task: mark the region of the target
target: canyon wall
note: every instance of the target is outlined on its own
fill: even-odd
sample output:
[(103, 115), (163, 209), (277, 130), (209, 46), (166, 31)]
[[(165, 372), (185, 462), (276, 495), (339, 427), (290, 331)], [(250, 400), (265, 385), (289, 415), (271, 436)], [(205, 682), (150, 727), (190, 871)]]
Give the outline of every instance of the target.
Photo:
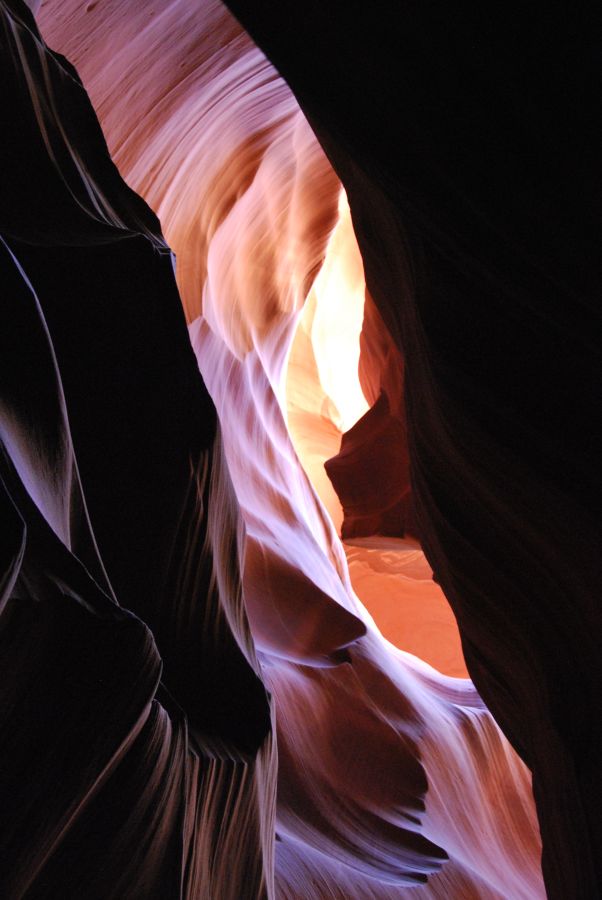
[[(26, 6), (3, 1), (3, 121), (2, 202), (3, 269), (9, 302), (3, 339), (2, 442), (7, 534), (2, 621), (7, 776), (2, 831), (11, 865), (1, 877), (5, 896), (251, 898), (541, 897), (540, 844), (529, 771), (507, 739), (534, 770), (549, 896), (595, 897), (593, 790), (597, 771), (588, 741), (595, 738), (594, 606), (582, 607), (591, 567), (591, 531), (567, 488), (577, 484), (561, 466), (557, 484), (542, 448), (567, 454), (582, 435), (576, 402), (568, 444), (552, 444), (549, 429), (568, 403), (550, 380), (550, 314), (534, 333), (537, 303), (491, 252), (491, 225), (476, 228), (474, 198), (461, 178), (473, 157), (452, 160), (449, 115), (434, 102), (439, 67), (415, 97), (399, 72), (377, 79), (378, 66), (403, 66), (368, 12), (351, 27), (319, 7), (242, 10), (243, 22), (292, 85), (298, 99), (228, 11), (216, 2), (88, 3), (48, 0), (35, 10), (48, 50)], [(507, 737), (467, 678), (454, 619), (428, 564), (455, 609), (468, 668)], [(590, 363), (555, 344), (569, 384)], [(575, 616), (560, 653), (561, 619), (568, 607)], [(378, 628), (388, 615), (396, 646)], [(525, 415), (539, 397), (540, 418)]]

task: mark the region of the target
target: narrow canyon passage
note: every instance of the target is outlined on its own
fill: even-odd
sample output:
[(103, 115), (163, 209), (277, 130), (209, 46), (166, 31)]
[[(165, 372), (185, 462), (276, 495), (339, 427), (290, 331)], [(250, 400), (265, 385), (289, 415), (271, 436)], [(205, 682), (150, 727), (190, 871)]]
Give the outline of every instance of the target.
[[(467, 670), (513, 709), (514, 696), (499, 673), (491, 683), (447, 563), (457, 553), (466, 569), (466, 597), (488, 598), (489, 580), (471, 573), (480, 546), (463, 541), (462, 525), (486, 501), (487, 484), (448, 463), (449, 440), (469, 440), (432, 411), (448, 387), (420, 343), (430, 323), (416, 313), (416, 334), (401, 327), (382, 299), (392, 296), (412, 322), (414, 296), (422, 298), (394, 213), (372, 206), (365, 173), (339, 158), (337, 140), (311, 114), (311, 125), (287, 83), (227, 8), (216, 0), (122, 0), (106, 3), (51, 0), (30, 4), (2, 0), (9, 127), (19, 137), (6, 150), (2, 263), (12, 319), (4, 341), (6, 395), (0, 410), (2, 480), (12, 544), (0, 607), (7, 687), (10, 775), (21, 791), (6, 806), (7, 853), (18, 861), (0, 877), (7, 897), (185, 898), (189, 900), (357, 900), (417, 897), (459, 900), (533, 900), (544, 897), (540, 830), (528, 766), (535, 743), (523, 744), (508, 715), (499, 716), (521, 758), (482, 699)], [(435, 488), (458, 496), (441, 526)], [(46, 708), (33, 740), (26, 723)], [(25, 334), (29, 356), (16, 352)]]
[[(354, 234), (348, 202), (342, 189), (339, 196), (337, 221), (326, 247), (324, 262), (304, 304), (290, 352), (286, 383), (286, 417), (290, 436), (298, 456), (339, 535), (344, 528), (348, 536), (343, 543), (353, 589), (385, 637), (401, 649), (414, 654), (447, 675), (467, 678), (457, 625), (443, 593), (433, 581), (432, 572), (415, 536), (407, 528), (399, 498), (409, 494), (403, 415), (374, 415), (384, 407), (383, 380), (393, 398), (402, 398), (401, 367), (370, 298), (368, 316), (364, 314), (366, 288), (361, 257)], [(351, 450), (351, 465), (342, 467), (342, 494), (351, 491), (354, 508), (364, 512), (363, 520), (349, 511), (345, 525), (343, 507), (324, 466), (329, 460), (331, 469), (341, 449), (342, 435), (353, 430), (361, 438)], [(370, 405), (359, 382), (361, 373)]]
[[(242, 588), (264, 680), (274, 698), (278, 753), (276, 896), (395, 897), (430, 873), (424, 896), (541, 897), (538, 834), (527, 772), (506, 743), (469, 682), (445, 678), (466, 675), (455, 620), (411, 531), (400, 361), (373, 306), (364, 320), (365, 282), (345, 194), (288, 88), (221, 4), (133, 4), (85, 13), (78, 4), (43, 4), (40, 20), (47, 42), (75, 61), (96, 109), (114, 159), (125, 179), (155, 209), (177, 261), (176, 274), (200, 371), (217, 408), (228, 467), (246, 527), (246, 558)], [(342, 459), (341, 495), (365, 479), (358, 515), (346, 515), (324, 465)], [(354, 450), (357, 457), (346, 476), (340, 441), (376, 413)], [(341, 545), (340, 528), (350, 535)]]

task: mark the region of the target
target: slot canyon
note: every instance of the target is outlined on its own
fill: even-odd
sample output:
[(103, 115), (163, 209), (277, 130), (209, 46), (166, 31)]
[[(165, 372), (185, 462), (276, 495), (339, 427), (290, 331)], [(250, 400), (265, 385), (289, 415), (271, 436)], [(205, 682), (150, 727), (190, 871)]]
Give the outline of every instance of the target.
[(542, 5), (356, 4), (215, 0), (1, 0), (0, 250), (2, 293), (0, 432), (0, 896), (9, 900), (594, 900), (602, 896), (602, 617), (600, 612), (599, 417), (599, 151), (594, 139), (599, 73), (593, 9)]

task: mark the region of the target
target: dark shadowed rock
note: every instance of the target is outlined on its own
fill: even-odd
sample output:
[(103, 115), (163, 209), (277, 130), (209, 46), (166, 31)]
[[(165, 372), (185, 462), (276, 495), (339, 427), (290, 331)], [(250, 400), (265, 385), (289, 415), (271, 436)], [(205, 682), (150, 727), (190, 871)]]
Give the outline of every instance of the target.
[(599, 153), (593, 138), (595, 84), (599, 77), (592, 11), (505, 6), (503, 10), (403, 3), (340, 7), (322, 3), (228, 3), (290, 85), (347, 190), (371, 294), (405, 361), (405, 396), (413, 501), (424, 549), (458, 617), (469, 671), (495, 716), (532, 770), (544, 846), (543, 865), (550, 898), (592, 898), (600, 895), (602, 847), (599, 804), (602, 791), (600, 699), (602, 692), (598, 497), (600, 448), (592, 426), (599, 413)]
[(24, 3), (0, 3), (0, 158), (0, 266), (4, 291), (1, 335), (2, 401), (0, 406), (3, 541), (1, 578), (2, 752), (2, 896), (8, 897), (163, 897), (215, 895), (264, 897), (271, 879), (270, 834), (274, 795), (271, 756), (271, 713), (241, 603), (241, 520), (221, 452), (216, 415), (193, 356), (173, 272), (173, 263), (153, 212), (123, 182), (111, 160), (92, 107), (72, 65), (46, 48)]

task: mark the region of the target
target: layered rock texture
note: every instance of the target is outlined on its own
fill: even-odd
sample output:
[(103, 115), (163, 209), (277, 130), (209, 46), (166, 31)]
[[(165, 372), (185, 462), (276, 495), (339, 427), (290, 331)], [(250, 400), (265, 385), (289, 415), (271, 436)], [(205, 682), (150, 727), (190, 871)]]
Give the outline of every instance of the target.
[(123, 0), (113, 3), (2, 0), (0, 255), (4, 293), (0, 422), (2, 497), (0, 884), (6, 898), (184, 898), (188, 900), (456, 898), (596, 898), (599, 857), (599, 639), (592, 503), (595, 461), (590, 425), (595, 356), (587, 290), (592, 282), (586, 106), (587, 47), (548, 13), (535, 23), (458, 19), (432, 7), (357, 12), (323, 4), (230, 4), (261, 50), (227, 9), (213, 0)]

